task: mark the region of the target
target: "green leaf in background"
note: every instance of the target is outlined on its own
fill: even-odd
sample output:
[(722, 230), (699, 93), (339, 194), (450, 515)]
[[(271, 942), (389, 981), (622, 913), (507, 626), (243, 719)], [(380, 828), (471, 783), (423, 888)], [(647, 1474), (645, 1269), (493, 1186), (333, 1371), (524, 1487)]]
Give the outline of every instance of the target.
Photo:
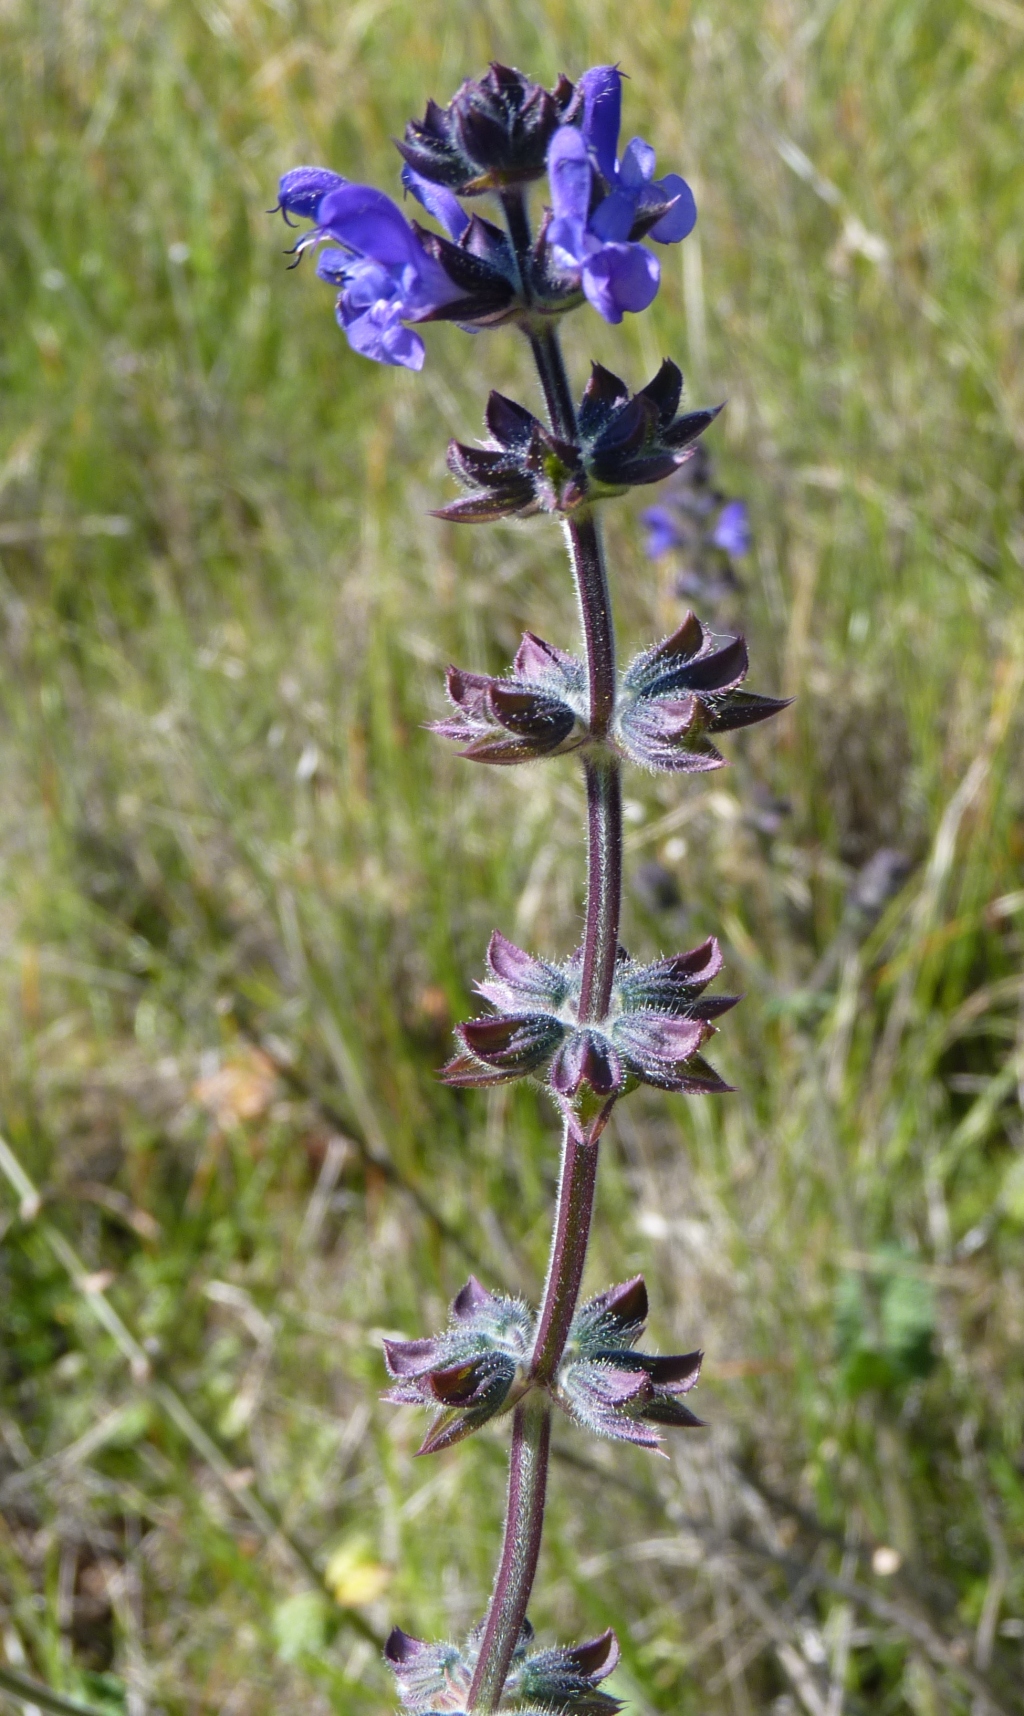
[(845, 1272), (839, 1279), (835, 1295), (835, 1339), (845, 1391), (853, 1398), (870, 1391), (898, 1392), (913, 1381), (929, 1375), (935, 1363), (933, 1340), (935, 1317), (934, 1293), (929, 1283), (916, 1271), (920, 1266), (889, 1251), (880, 1251), (865, 1270)]
[(330, 1607), (325, 1598), (317, 1592), (298, 1592), (277, 1605), (272, 1615), (272, 1629), (277, 1654), (284, 1663), (297, 1663), (305, 1655), (318, 1653), (324, 1646)]

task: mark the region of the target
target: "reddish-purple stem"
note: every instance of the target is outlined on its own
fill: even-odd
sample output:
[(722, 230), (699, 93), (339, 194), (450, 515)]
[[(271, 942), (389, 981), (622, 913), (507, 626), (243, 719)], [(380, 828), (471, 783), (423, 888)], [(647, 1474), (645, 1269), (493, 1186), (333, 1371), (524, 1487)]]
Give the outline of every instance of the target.
[[(597, 1022), (605, 1016), (609, 1004), (616, 959), (621, 901), (621, 867), (622, 849), (620, 768), (613, 752), (585, 752), (588, 811), (588, 872), (579, 1017), (582, 1022)], [(566, 527), (586, 647), (591, 731), (600, 738), (607, 733), (615, 702), (614, 626), (600, 537), (592, 508), (584, 506), (568, 520)], [(577, 439), (576, 419), (556, 328), (549, 326), (529, 336), (554, 431), (569, 441)]]
[[(502, 1552), (468, 1702), (471, 1712), (496, 1710), (525, 1616), (537, 1565), (543, 1523), (550, 1430), (550, 1404), (539, 1389), (527, 1396), (514, 1413), (508, 1497)], [(595, 749), (584, 753), (588, 814), (588, 862), (579, 1019), (598, 1024), (608, 1012), (617, 954), (622, 880), (622, 816), (620, 767), (613, 753)], [(579, 1296), (592, 1218), (598, 1144), (585, 1142), (570, 1121), (565, 1130), (556, 1219), (546, 1284), (530, 1371), (540, 1385), (551, 1382), (561, 1359)], [(585, 642), (591, 732), (598, 738), (606, 736), (615, 706), (614, 628), (600, 537), (592, 510), (585, 504), (567, 521), (566, 528)], [(554, 433), (570, 444), (578, 439), (575, 410), (556, 329), (535, 323), (527, 329)], [(528, 278), (529, 231), (522, 194), (510, 192), (503, 198), (523, 280)]]
[(535, 1392), (515, 1409), (511, 1443), (508, 1494), (503, 1546), (475, 1672), (468, 1698), (468, 1710), (488, 1712), (496, 1710), (523, 1622), (537, 1566), (543, 1523), (549, 1455), (551, 1412), (547, 1397)]
[(584, 1142), (566, 1125), (558, 1193), (558, 1203), (548, 1274), (533, 1352), (532, 1373), (539, 1383), (550, 1382), (562, 1356), (579, 1293), (585, 1260), (593, 1206), (598, 1152), (597, 1145)]
[(579, 1013), (580, 1022), (600, 1022), (607, 1014), (617, 958), (622, 885), (622, 816), (621, 771), (615, 759), (599, 753), (584, 760), (588, 809), (588, 876)]

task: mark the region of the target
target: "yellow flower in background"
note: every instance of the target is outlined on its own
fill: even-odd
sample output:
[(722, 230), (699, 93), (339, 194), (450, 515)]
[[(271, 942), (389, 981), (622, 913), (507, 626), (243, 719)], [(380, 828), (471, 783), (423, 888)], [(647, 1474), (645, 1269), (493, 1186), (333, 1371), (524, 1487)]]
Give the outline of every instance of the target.
[(375, 1560), (365, 1538), (357, 1537), (344, 1540), (332, 1552), (324, 1572), (324, 1584), (337, 1603), (344, 1608), (358, 1608), (373, 1602), (383, 1594), (390, 1584), (392, 1576), (391, 1570)]

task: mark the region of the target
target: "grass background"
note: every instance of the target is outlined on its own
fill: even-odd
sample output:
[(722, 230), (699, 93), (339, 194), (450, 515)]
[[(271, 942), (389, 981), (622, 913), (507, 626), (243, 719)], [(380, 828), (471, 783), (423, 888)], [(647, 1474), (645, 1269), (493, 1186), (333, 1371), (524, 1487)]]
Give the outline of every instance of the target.
[[(403, 121), (497, 54), (545, 78), (615, 59), (629, 72), (625, 120), (696, 186), (698, 233), (670, 252), (654, 310), (614, 331), (581, 314), (567, 334), (576, 379), (592, 355), (640, 383), (667, 352), (683, 362), (692, 400), (730, 399), (710, 438), (722, 481), (750, 505), (755, 543), (731, 617), (751, 638), (754, 686), (798, 698), (781, 721), (730, 742), (731, 770), (688, 785), (630, 777), (629, 866), (656, 860), (676, 876), (683, 905), (658, 913), (630, 888), (626, 939), (644, 955), (719, 933), (744, 1005), (725, 1023), (716, 1060), (739, 1093), (716, 1103), (636, 1095), (604, 1145), (591, 1286), (646, 1270), (661, 1350), (706, 1347), (700, 1431), (653, 1460), (561, 1430), (533, 1621), (549, 1641), (616, 1624), (624, 1663), (613, 1684), (633, 1713), (978, 1713), (1024, 1709), (1024, 1129), (1021, 495), (1024, 8), (1014, 0), (516, 0), (5, 0), (0, 7), (0, 748), (0, 1128), (9, 1148), (0, 1195), (0, 1638), (6, 1663), (113, 1712), (384, 1711), (393, 1701), (374, 1643), (394, 1621), (427, 1636), (462, 1630), (482, 1612), (501, 1531), (503, 1429), (422, 1467), (411, 1460), (421, 1426), (379, 1403), (382, 1331), (426, 1332), (468, 1271), (535, 1294), (543, 1273), (558, 1147), (551, 1112), (530, 1092), (454, 1095), (434, 1082), (493, 926), (557, 955), (578, 936), (583, 806), (571, 759), (493, 779), (457, 763), (419, 724), (439, 711), (444, 662), (501, 669), (525, 624), (570, 645), (576, 624), (557, 531), (544, 525), (457, 532), (424, 516), (448, 490), (444, 442), (474, 433), (489, 385), (537, 403), (514, 336), (431, 330), (423, 375), (381, 370), (349, 354), (312, 272), (286, 273), (271, 208), (280, 171), (308, 159), (394, 188)], [(644, 560), (638, 501), (608, 510), (610, 558), (624, 650), (678, 622), (669, 572)], [(910, 878), (874, 925), (849, 905), (857, 870), (885, 845), (911, 859)]]

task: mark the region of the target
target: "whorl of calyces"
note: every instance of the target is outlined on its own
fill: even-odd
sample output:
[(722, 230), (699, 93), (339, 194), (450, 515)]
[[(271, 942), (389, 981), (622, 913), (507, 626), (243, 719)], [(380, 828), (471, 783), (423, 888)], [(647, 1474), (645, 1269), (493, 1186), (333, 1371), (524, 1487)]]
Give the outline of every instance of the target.
[[(420, 1455), (444, 1450), (505, 1413), (513, 1419), (503, 1544), (487, 1616), (463, 1644), (427, 1644), (395, 1628), (385, 1650), (405, 1709), (419, 1716), (503, 1710), (585, 1716), (621, 1708), (599, 1685), (614, 1670), (619, 1650), (612, 1632), (577, 1646), (536, 1651), (526, 1611), (537, 1567), (546, 1498), (552, 1413), (558, 1409), (589, 1433), (656, 1448), (662, 1428), (700, 1425), (684, 1399), (698, 1382), (702, 1353), (658, 1356), (637, 1350), (647, 1319), (647, 1291), (641, 1276), (580, 1303), (601, 1135), (617, 1101), (641, 1083), (690, 1096), (729, 1089), (702, 1053), (735, 996), (705, 993), (723, 964), (717, 941), (644, 965), (620, 946), (623, 766), (673, 773), (707, 772), (725, 764), (711, 737), (767, 719), (784, 703), (743, 689), (748, 663), (744, 639), (717, 637), (689, 612), (675, 631), (617, 671), (613, 616), (597, 504), (680, 471), (721, 408), (679, 412), (683, 377), (671, 359), (637, 392), (596, 364), (577, 405), (560, 348), (557, 318), (587, 301), (610, 324), (649, 306), (661, 282), (658, 258), (644, 243), (676, 244), (691, 231), (697, 212), (688, 185), (674, 173), (656, 179), (654, 151), (637, 137), (619, 154), (621, 73), (605, 65), (546, 89), (515, 69), (494, 63), (481, 78), (464, 82), (446, 108), (432, 101), (399, 142), (403, 184), (436, 225), (411, 222), (387, 195), (322, 168), (296, 167), (280, 181), (281, 212), (313, 222), (294, 249), (320, 248), (317, 274), (337, 287), (336, 316), (353, 350), (385, 364), (420, 369), (426, 353), (417, 325), (447, 319), (471, 329), (510, 322), (528, 337), (549, 422), (497, 392), (488, 397), (484, 445), (450, 444), (449, 468), (467, 492), (436, 511), (457, 524), (549, 513), (563, 523), (583, 626), (579, 657), (528, 632), (505, 676), (449, 667), (446, 685), (452, 713), (432, 726), (472, 761), (511, 766), (572, 752), (581, 758), (587, 800), (587, 884), (582, 945), (561, 962), (532, 955), (495, 931), (478, 991), (491, 1010), (460, 1025), (443, 1080), (457, 1089), (532, 1078), (546, 1089), (563, 1120), (562, 1157), (547, 1279), (538, 1310), (470, 1280), (453, 1301), (448, 1326), (438, 1336), (385, 1342), (390, 1401), (434, 1412)], [(535, 232), (530, 222), (528, 187), (547, 174), (551, 200)], [(461, 205), (491, 193), (501, 225)]]

